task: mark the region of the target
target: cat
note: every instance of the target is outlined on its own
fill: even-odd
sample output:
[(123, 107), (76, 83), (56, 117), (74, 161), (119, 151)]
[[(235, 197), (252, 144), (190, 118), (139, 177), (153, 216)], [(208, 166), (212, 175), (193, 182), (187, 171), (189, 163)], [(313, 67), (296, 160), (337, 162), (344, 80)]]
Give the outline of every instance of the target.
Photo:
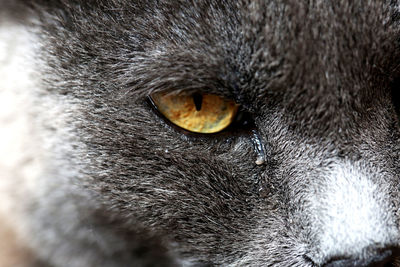
[[(363, 0), (313, 1), (279, 0), (230, 1), (226, 0), (87, 0), (41, 0), (1, 1), (0, 16), (0, 229), (0, 266), (92, 267), (98, 266), (399, 266), (400, 230), (400, 135), (399, 116), (400, 40), (399, 1)], [(189, 128), (183, 129), (164, 113), (151, 97), (165, 92), (190, 98), (193, 92), (202, 97), (208, 95), (235, 104), (230, 125), (214, 134), (195, 133)], [(198, 111), (202, 105), (194, 100)]]

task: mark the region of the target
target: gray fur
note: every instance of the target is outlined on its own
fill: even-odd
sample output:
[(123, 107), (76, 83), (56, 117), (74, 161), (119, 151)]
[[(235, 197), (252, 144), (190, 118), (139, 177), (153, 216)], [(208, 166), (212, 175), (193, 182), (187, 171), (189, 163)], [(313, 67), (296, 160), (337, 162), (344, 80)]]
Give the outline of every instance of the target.
[[(21, 156), (30, 160), (16, 162), (11, 171), (2, 171), (9, 207), (3, 209), (25, 245), (40, 262), (52, 266), (201, 266), (205, 265), (260, 266), (320, 266), (334, 259), (353, 259), (361, 264), (377, 254), (377, 249), (396, 248), (400, 245), (399, 213), (400, 159), (399, 94), (400, 62), (398, 1), (365, 0), (311, 1), (283, 0), (254, 1), (206, 0), (197, 1), (38, 0), (19, 2), (8, 10), (2, 25), (17, 25), (27, 36), (31, 54), (14, 56), (26, 58), (33, 87), (13, 91), (28, 102), (19, 109), (29, 122), (29, 133)], [(161, 90), (196, 90), (218, 94), (235, 100), (255, 120), (253, 131), (236, 127), (218, 135), (202, 136), (185, 133), (171, 126), (157, 115), (146, 100), (149, 93)], [(266, 162), (260, 166), (254, 163), (258, 156), (253, 144), (254, 132), (261, 138)], [(37, 172), (22, 172), (20, 164), (35, 165)]]

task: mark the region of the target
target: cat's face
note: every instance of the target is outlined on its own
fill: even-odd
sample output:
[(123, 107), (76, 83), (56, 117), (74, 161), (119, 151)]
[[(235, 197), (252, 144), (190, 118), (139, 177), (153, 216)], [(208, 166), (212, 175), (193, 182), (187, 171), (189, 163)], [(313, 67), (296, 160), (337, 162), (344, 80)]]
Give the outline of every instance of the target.
[[(76, 218), (64, 211), (60, 216), (72, 221), (71, 230), (53, 231), (56, 239), (65, 236), (70, 245), (79, 244), (80, 252), (61, 247), (65, 258), (92, 259), (85, 251), (100, 255), (111, 264), (167, 262), (167, 258), (180, 259), (183, 264), (198, 263), (243, 266), (316, 266), (332, 262), (332, 267), (391, 260), (400, 244), (399, 213), (399, 162), (400, 132), (395, 103), (399, 99), (395, 81), (399, 77), (400, 47), (395, 5), (378, 1), (288, 1), (250, 1), (246, 3), (231, 1), (93, 1), (64, 1), (37, 7), (40, 11), (41, 53), (45, 88), (38, 97), (38, 104), (44, 96), (63, 108), (58, 119), (66, 130), (46, 126), (52, 157), (47, 177), (58, 176), (69, 193), (64, 193), (55, 185), (49, 187), (52, 193), (41, 212), (34, 212), (38, 226), (48, 212), (58, 214), (54, 202), (63, 207), (70, 202)], [(235, 101), (245, 118), (217, 134), (193, 134), (174, 126), (154, 109), (147, 96), (164, 90), (216, 95)], [(83, 199), (90, 197), (90, 202), (70, 201), (72, 193)], [(65, 229), (62, 219), (51, 225)], [(59, 244), (49, 238), (46, 244)], [(83, 234), (71, 238), (78, 230)], [(94, 244), (90, 249), (83, 242)]]

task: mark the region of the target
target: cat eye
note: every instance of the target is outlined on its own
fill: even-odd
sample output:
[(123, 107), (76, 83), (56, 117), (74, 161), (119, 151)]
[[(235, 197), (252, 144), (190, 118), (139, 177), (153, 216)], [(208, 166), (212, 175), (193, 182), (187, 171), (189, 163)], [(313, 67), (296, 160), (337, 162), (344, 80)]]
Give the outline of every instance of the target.
[(151, 94), (150, 99), (155, 108), (170, 122), (188, 131), (196, 133), (209, 134), (220, 132), (229, 126), (233, 121), (238, 110), (238, 106), (233, 100), (229, 100), (214, 94), (178, 92), (159, 92)]

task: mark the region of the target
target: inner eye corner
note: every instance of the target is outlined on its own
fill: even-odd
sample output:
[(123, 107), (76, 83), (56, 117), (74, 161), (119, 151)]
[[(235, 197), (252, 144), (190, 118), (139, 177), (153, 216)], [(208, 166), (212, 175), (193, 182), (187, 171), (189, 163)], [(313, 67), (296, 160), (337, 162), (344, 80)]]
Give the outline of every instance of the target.
[(239, 126), (245, 125), (243, 118), (241, 106), (231, 99), (226, 98), (216, 94), (207, 93), (196, 91), (189, 92), (185, 91), (169, 93), (164, 91), (153, 93), (148, 96), (148, 101), (159, 116), (165, 121), (187, 135), (193, 134), (198, 135), (207, 135), (211, 136), (217, 134), (228, 132)]

